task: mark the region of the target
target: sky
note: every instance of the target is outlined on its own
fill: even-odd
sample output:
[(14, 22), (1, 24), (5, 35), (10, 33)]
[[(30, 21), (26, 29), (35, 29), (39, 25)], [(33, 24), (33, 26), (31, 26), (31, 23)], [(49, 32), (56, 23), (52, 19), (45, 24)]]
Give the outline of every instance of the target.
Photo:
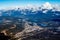
[(38, 5), (43, 4), (46, 2), (50, 2), (52, 4), (60, 4), (60, 0), (0, 0), (0, 8), (9, 7), (18, 6), (22, 6), (30, 4), (34, 5)]

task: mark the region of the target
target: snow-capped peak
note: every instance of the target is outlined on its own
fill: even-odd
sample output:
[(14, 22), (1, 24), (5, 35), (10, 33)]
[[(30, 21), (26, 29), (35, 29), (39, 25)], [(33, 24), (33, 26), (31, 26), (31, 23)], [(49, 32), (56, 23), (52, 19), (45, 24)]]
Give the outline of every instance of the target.
[[(60, 11), (60, 9), (59, 5), (54, 4), (56, 5), (54, 5), (49, 3), (50, 2), (45, 2), (45, 3), (41, 5), (37, 5), (29, 4), (22, 6), (23, 5), (19, 6), (17, 6), (7, 7), (2, 9), (0, 9), (5, 11), (10, 10), (18, 10), (19, 7), (19, 10), (26, 10), (24, 9), (32, 10), (34, 12), (40, 10), (42, 11), (42, 9), (49, 9), (47, 10), (44, 10), (43, 13), (47, 13), (46, 12), (51, 9), (53, 10), (51, 11)], [(40, 7), (40, 8), (39, 9), (39, 7)]]
[(46, 9), (52, 9), (53, 8), (51, 4), (48, 2), (47, 2), (41, 6), (43, 7), (41, 8)]

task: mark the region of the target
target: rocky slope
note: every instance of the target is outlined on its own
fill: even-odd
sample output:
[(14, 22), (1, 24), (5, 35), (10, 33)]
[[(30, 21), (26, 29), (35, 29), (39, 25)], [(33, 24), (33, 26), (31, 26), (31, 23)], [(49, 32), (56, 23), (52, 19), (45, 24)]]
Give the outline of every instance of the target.
[(37, 34), (42, 32), (43, 29), (44, 31), (44, 29), (36, 25), (35, 26), (31, 26), (27, 23), (25, 23), (25, 29), (21, 32), (17, 32), (19, 33), (15, 34), (15, 38), (18, 38), (18, 40), (22, 40), (21, 39), (29, 37)]

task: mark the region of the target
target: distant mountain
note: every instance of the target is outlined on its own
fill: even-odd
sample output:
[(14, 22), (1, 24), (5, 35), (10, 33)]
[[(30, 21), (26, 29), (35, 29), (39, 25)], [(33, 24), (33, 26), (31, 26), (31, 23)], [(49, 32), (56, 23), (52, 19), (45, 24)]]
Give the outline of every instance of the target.
[[(57, 21), (60, 20), (60, 10), (59, 12), (60, 8), (58, 4), (55, 4), (55, 5), (48, 3), (50, 2), (47, 2), (39, 6), (34, 6), (30, 5), (25, 7), (13, 8), (9, 8), (0, 10), (0, 20), (3, 20), (5, 18), (6, 19), (15, 20), (16, 18), (16, 20), (21, 18), (31, 22), (34, 22), (38, 24), (39, 25), (43, 25), (40, 23), (53, 21), (56, 22), (54, 21), (60, 22), (60, 21)], [(57, 20), (56, 20), (54, 19), (59, 19)], [(44, 23), (44, 25), (45, 25), (45, 24)]]

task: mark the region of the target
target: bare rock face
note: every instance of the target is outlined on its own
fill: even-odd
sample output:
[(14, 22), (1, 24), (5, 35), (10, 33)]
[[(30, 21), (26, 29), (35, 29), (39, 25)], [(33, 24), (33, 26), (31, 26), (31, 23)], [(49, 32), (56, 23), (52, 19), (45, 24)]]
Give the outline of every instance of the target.
[(38, 33), (42, 32), (43, 28), (40, 27), (36, 25), (35, 26), (31, 26), (27, 23), (25, 23), (25, 29), (21, 32), (17, 32), (19, 33), (15, 34), (15, 38), (19, 39), (17, 40), (23, 40), (21, 39), (26, 38), (30, 36), (36, 35)]

